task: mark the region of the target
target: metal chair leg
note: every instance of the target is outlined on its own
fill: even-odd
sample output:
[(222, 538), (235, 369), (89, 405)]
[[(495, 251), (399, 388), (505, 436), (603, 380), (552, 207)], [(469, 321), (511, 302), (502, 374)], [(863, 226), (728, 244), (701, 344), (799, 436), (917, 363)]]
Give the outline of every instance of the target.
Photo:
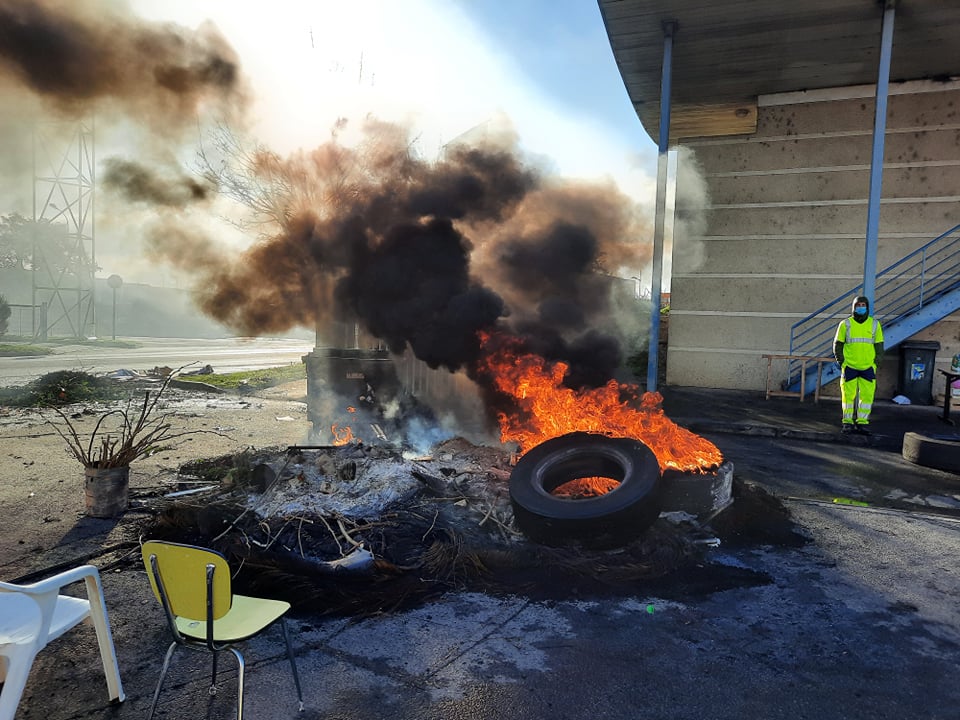
[(211, 654), (213, 655), (212, 662), (212, 675), (211, 684), (208, 692), (211, 696), (216, 695), (217, 691), (216, 686), (217, 673), (218, 665), (218, 653), (219, 652), (215, 651)]
[(231, 647), (230, 649), (237, 659), (238, 663), (238, 710), (237, 719), (242, 720), (243, 714), (243, 702), (244, 680), (244, 672), (245, 664), (242, 654), (235, 648)]
[(300, 711), (304, 711), (304, 706), (300, 681), (297, 667), (291, 644), (285, 622), (283, 617), (280, 617), (280, 625), (286, 646), (288, 658), (290, 663), (296, 687), (298, 698)]
[(157, 686), (154, 695), (147, 720), (152, 720), (165, 677), (168, 670), (169, 664), (173, 654), (179, 643), (173, 642), (169, 647), (166, 653)]

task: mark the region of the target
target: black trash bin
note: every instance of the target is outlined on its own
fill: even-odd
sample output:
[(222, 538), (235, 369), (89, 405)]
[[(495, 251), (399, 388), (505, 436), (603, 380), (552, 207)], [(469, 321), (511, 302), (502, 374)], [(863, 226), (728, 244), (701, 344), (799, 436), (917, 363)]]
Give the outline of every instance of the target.
[(914, 404), (933, 405), (933, 378), (935, 371), (936, 353), (940, 348), (940, 343), (936, 341), (911, 341), (900, 344), (900, 355), (899, 394), (906, 396)]

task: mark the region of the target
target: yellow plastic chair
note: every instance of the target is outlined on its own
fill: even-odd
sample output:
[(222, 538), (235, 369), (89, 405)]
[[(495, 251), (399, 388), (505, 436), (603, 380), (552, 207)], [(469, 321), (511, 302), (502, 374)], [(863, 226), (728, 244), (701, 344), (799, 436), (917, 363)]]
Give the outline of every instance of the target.
[(230, 569), (224, 555), (208, 549), (169, 542), (147, 541), (142, 545), (142, 555), (152, 589), (163, 607), (174, 639), (167, 651), (148, 717), (153, 717), (172, 655), (178, 646), (210, 651), (214, 657), (210, 694), (216, 694), (217, 659), (219, 651), (230, 650), (238, 660), (238, 720), (242, 720), (243, 704), (244, 660), (242, 654), (232, 645), (256, 636), (276, 622), (280, 624), (298, 695), (299, 709), (303, 710), (302, 692), (296, 664), (283, 616), (291, 608), (288, 602), (232, 594)]
[[(91, 565), (86, 565), (66, 571), (32, 584), (17, 584), (0, 582), (0, 681), (4, 682), (0, 696), (0, 720), (12, 720), (26, 684), (29, 673), (37, 654), (51, 642), (87, 619), (91, 620), (96, 632), (110, 700), (120, 702), (125, 699), (98, 569)], [(85, 582), (87, 598), (80, 598), (59, 594), (62, 587), (81, 581)]]

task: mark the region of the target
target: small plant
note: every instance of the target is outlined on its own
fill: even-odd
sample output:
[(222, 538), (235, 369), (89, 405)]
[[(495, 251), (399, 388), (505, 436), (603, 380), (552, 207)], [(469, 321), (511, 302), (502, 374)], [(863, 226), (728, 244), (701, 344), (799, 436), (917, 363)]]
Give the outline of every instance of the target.
[(51, 407), (59, 417), (59, 422), (47, 421), (65, 441), (71, 454), (87, 468), (104, 469), (126, 467), (139, 458), (147, 456), (159, 450), (171, 440), (208, 431), (179, 431), (168, 421), (169, 415), (157, 415), (158, 404), (175, 373), (171, 373), (164, 381), (157, 392), (146, 391), (142, 403), (135, 405), (132, 397), (123, 407), (106, 411), (98, 418), (93, 430), (88, 434), (82, 435), (70, 417), (58, 406)]
[[(65, 370), (48, 373), (34, 380), (24, 387), (0, 387), (0, 404), (9, 406), (26, 407), (53, 407), (88, 401), (109, 401), (118, 400), (128, 397), (128, 393), (115, 382), (91, 374), (84, 371)], [(4, 354), (0, 345), (0, 357)]]
[(83, 371), (71, 370), (62, 370), (46, 374), (30, 383), (23, 399), (23, 404), (37, 406), (58, 406), (87, 401), (122, 399), (123, 394), (117, 384), (108, 380)]

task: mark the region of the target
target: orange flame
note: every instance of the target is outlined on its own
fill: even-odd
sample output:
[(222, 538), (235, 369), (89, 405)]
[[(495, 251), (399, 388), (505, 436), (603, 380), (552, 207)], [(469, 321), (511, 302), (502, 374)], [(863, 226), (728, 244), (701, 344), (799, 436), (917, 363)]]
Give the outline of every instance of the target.
[[(342, 427), (339, 423), (334, 423), (331, 427), (331, 433), (334, 439), (331, 443), (335, 446), (343, 446), (354, 440), (354, 437), (350, 426)], [(352, 406), (346, 406), (346, 413), (357, 413), (356, 408)]]
[(335, 446), (341, 446), (345, 445), (353, 440), (353, 435), (352, 430), (349, 426), (343, 427), (336, 423), (331, 426), (331, 432), (334, 438), (332, 444)]
[(684, 472), (700, 472), (714, 468), (723, 462), (722, 454), (711, 442), (675, 424), (665, 416), (661, 407), (663, 397), (657, 392), (641, 393), (637, 385), (619, 383), (614, 380), (599, 388), (576, 391), (563, 386), (562, 382), (569, 366), (562, 362), (550, 363), (538, 355), (522, 353), (516, 341), (501, 342), (495, 351), (489, 347), (490, 336), (483, 334), (480, 339), (488, 353), (480, 369), (491, 377), (497, 390), (514, 400), (516, 409), (498, 414), (502, 442), (516, 442), (522, 453), (551, 438), (578, 431), (639, 439), (654, 452), (662, 471), (669, 468)]
[(552, 495), (574, 499), (601, 496), (615, 489), (620, 483), (612, 478), (594, 476), (596, 477), (576, 478), (568, 481), (551, 490)]

